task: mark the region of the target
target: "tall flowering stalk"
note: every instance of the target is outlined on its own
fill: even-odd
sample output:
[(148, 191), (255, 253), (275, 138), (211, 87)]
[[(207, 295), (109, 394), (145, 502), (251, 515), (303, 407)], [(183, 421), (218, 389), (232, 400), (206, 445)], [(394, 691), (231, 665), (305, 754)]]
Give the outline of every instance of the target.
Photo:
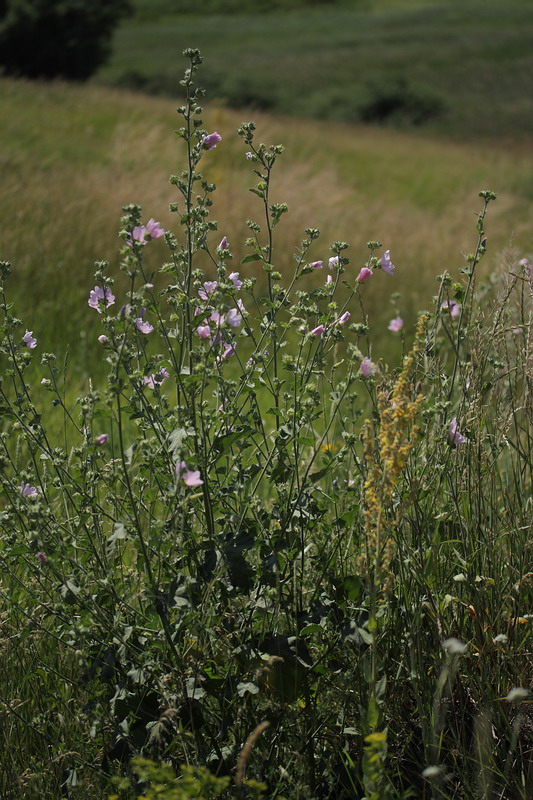
[(368, 590), (369, 616), (367, 627), (370, 637), (370, 665), (369, 694), (366, 720), (367, 730), (363, 763), (364, 780), (367, 797), (380, 800), (392, 797), (386, 770), (387, 742), (387, 731), (382, 729), (380, 708), (384, 699), (386, 679), (381, 670), (377, 639), (384, 619), (379, 610), (384, 604), (394, 585), (393, 559), (396, 552), (395, 532), (401, 512), (399, 506), (393, 504), (394, 492), (405, 471), (410, 453), (418, 436), (418, 429), (414, 422), (424, 400), (423, 394), (413, 395), (413, 373), (424, 344), (429, 317), (423, 314), (418, 321), (414, 343), (410, 352), (404, 359), (401, 371), (390, 392), (380, 391), (377, 398), (378, 418), (377, 435), (371, 421), (367, 419), (362, 427), (363, 455), (366, 468), (366, 477), (363, 487), (363, 546), (358, 561), (359, 573), (365, 576)]

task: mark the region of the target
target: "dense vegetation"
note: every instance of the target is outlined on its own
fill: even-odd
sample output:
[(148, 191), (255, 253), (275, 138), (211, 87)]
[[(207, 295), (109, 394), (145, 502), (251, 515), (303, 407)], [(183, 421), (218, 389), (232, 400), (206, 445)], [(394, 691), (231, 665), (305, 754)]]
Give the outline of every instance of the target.
[(533, 128), (533, 95), (529, 84), (533, 68), (533, 10), (531, 3), (518, 0), (468, 0), (464, 2), (335, 4), (285, 11), (276, 8), (268, 13), (251, 13), (249, 4), (239, 3), (241, 13), (210, 13), (172, 14), (175, 4), (164, 1), (134, 19), (126, 20), (118, 31), (113, 59), (100, 74), (101, 80), (130, 88), (175, 97), (177, 84), (176, 52), (193, 41), (209, 55), (208, 94), (237, 108), (250, 107), (291, 115), (419, 129), (456, 138), (526, 139)]
[(112, 3), (102, 0), (4, 0), (0, 5), (0, 68), (8, 74), (38, 78), (61, 78), (86, 81), (108, 58), (111, 51), (112, 35), (121, 18), (131, 10), (129, 0), (116, 0)]
[[(478, 271), (492, 245), (491, 215), (501, 201), (486, 189), (477, 197), (471, 235), (461, 211), (460, 270), (440, 273), (436, 295), (414, 321), (405, 320), (396, 294), (411, 279), (390, 239), (390, 228), (351, 249), (338, 235), (331, 244), (309, 220), (287, 258), (283, 229), (295, 211), (286, 203), (282, 146), (263, 144), (252, 123), (242, 123), (235, 141), (204, 125), (194, 78), (200, 55), (189, 50), (177, 172), (169, 221), (155, 222), (153, 207), (125, 206), (116, 268), (102, 261), (83, 287), (83, 327), (105, 366), (74, 400), (70, 366), (43, 350), (47, 317), (27, 299), (10, 306), (11, 265), (1, 263), (0, 597), (5, 668), (0, 677), (0, 795), (7, 800), (134, 798), (270, 798), (399, 800), (403, 798), (528, 800), (533, 776), (533, 741), (530, 696), (532, 572), (533, 266), (526, 252), (497, 259), (490, 280)], [(234, 248), (228, 225), (213, 219), (214, 184), (209, 176), (225, 158), (246, 165), (252, 196), (245, 191), (246, 241)], [(394, 301), (386, 320), (368, 314), (371, 287)], [(141, 134), (122, 127), (123, 146), (135, 166)], [(292, 145), (306, 151), (301, 130), (286, 128)], [(80, 275), (63, 270), (56, 284), (80, 282)], [(385, 336), (400, 345), (394, 350), (374, 346)], [(56, 234), (64, 246), (72, 235), (62, 223)], [(72, 301), (63, 307), (65, 330), (74, 313)], [(112, 133), (113, 125), (101, 110), (100, 129)], [(84, 166), (90, 151), (71, 151)], [(307, 200), (305, 171), (298, 192)], [(235, 173), (217, 168), (231, 182)]]

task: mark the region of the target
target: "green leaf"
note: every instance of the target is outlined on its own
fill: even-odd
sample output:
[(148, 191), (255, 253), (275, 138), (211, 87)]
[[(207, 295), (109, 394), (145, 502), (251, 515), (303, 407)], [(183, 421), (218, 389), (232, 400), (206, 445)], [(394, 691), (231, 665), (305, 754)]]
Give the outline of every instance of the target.
[(357, 601), (361, 594), (362, 588), (362, 581), (357, 575), (349, 575), (344, 577), (342, 583), (345, 595), (348, 600), (353, 602)]
[(172, 455), (175, 456), (182, 450), (183, 440), (187, 437), (188, 433), (186, 429), (182, 428), (177, 428), (171, 432), (168, 438), (169, 445), (169, 449)]
[(311, 633), (322, 632), (323, 630), (322, 626), (318, 624), (314, 623), (316, 624), (309, 624), (303, 627), (300, 632), (300, 635), (310, 634)]
[(223, 454), (229, 450), (234, 443), (251, 432), (253, 432), (252, 428), (248, 426), (236, 431), (231, 432), (222, 436), (216, 437), (213, 443), (213, 450), (218, 452), (218, 456), (214, 463), (216, 463)]
[(243, 258), (240, 263), (243, 264), (262, 260), (260, 254), (256, 253), (251, 253)]

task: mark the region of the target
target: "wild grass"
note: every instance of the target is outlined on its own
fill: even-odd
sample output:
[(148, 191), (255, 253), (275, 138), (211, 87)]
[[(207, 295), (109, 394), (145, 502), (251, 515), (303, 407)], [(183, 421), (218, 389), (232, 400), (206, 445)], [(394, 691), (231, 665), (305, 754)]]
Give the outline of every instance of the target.
[[(143, 206), (146, 219), (153, 215), (169, 228), (174, 223), (167, 206), (177, 195), (166, 179), (180, 159), (179, 144), (173, 134), (177, 124), (174, 102), (100, 88), (4, 80), (0, 82), (1, 99), (0, 129), (3, 190), (0, 196), (0, 227), (1, 255), (15, 265), (11, 288), (14, 300), (23, 300), (33, 309), (29, 325), (39, 332), (44, 350), (64, 351), (67, 341), (73, 354), (73, 368), (82, 373), (98, 351), (86, 333), (85, 312), (95, 259), (104, 258), (117, 265), (117, 225), (121, 206), (132, 199)], [(313, 249), (313, 258), (323, 258), (332, 240), (349, 241), (350, 273), (358, 272), (367, 241), (385, 236), (403, 276), (400, 299), (394, 306), (370, 285), (366, 307), (378, 330), (376, 341), (385, 355), (391, 343), (385, 327), (397, 308), (410, 321), (419, 309), (427, 308), (437, 287), (433, 275), (446, 267), (455, 278), (471, 245), (472, 206), (480, 186), (496, 186), (500, 198), (493, 212), (486, 268), (489, 272), (509, 248), (523, 255), (533, 248), (530, 221), (533, 209), (533, 159), (528, 148), (518, 145), (505, 149), (484, 144), (460, 144), (360, 126), (312, 122), (255, 114), (265, 140), (285, 142), (289, 155), (273, 189), (276, 202), (288, 202), (289, 212), (281, 229), (277, 266), (284, 275), (293, 268), (295, 248), (308, 224), (322, 228), (321, 244)], [(213, 211), (221, 232), (228, 236), (237, 259), (243, 257), (250, 203), (250, 166), (235, 132), (243, 115), (211, 104), (206, 113), (206, 124), (223, 135), (224, 147), (206, 159), (206, 177), (220, 186)], [(148, 263), (155, 269), (157, 256), (151, 255)]]
[(412, 4), (384, 3), (320, 6), (287, 12), (276, 10), (265, 13), (210, 13), (152, 16), (124, 21), (116, 36), (113, 59), (100, 73), (101, 80), (144, 91), (174, 96), (176, 83), (176, 52), (194, 40), (209, 56), (209, 93), (233, 107), (269, 110), (278, 113), (339, 121), (363, 121), (409, 129), (414, 127), (434, 135), (451, 136), (458, 139), (527, 140), (533, 126), (533, 99), (529, 79), (532, 69), (533, 14), (529, 2), (471, 1)]

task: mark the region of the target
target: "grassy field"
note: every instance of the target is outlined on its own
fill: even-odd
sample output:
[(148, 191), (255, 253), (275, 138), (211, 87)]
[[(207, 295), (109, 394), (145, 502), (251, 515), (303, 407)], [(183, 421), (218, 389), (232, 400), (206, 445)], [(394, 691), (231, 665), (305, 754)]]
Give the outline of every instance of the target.
[(185, 46), (198, 46), (208, 57), (206, 82), (210, 95), (238, 108), (250, 106), (279, 113), (332, 120), (373, 122), (392, 127), (416, 127), (434, 134), (460, 138), (525, 139), (533, 130), (533, 94), (529, 77), (532, 71), (533, 10), (530, 3), (509, 0), (426, 3), (397, 3), (380, 1), (373, 4), (307, 8), (290, 12), (276, 10), (266, 14), (221, 14), (183, 15), (162, 14), (173, 5), (163, 2), (158, 12), (126, 20), (118, 31), (112, 61), (100, 71), (98, 80), (175, 97), (179, 73), (179, 54)]
[[(79, 88), (62, 84), (43, 85), (4, 80), (0, 84), (0, 149), (4, 187), (0, 198), (1, 256), (15, 265), (10, 287), (28, 328), (38, 330), (44, 350), (63, 348), (65, 330), (75, 353), (93, 352), (85, 334), (86, 304), (95, 259), (107, 259), (116, 267), (120, 242), (117, 236), (122, 204), (140, 202), (145, 218), (154, 217), (171, 230), (176, 223), (167, 206), (177, 195), (166, 179), (180, 168), (181, 149), (173, 131), (177, 128), (175, 102), (96, 87)], [(411, 320), (416, 310), (427, 306), (436, 290), (434, 275), (446, 268), (456, 276), (474, 242), (478, 190), (489, 187), (500, 194), (489, 217), (489, 251), (483, 266), (486, 272), (498, 265), (509, 248), (519, 256), (533, 249), (530, 221), (533, 208), (533, 159), (527, 147), (496, 148), (488, 145), (448, 143), (401, 132), (321, 122), (310, 122), (256, 113), (260, 139), (286, 144), (283, 164), (274, 178), (274, 200), (289, 203), (289, 213), (280, 226), (276, 266), (286, 274), (305, 227), (316, 224), (324, 232), (313, 253), (315, 259), (328, 256), (330, 242), (340, 239), (350, 242), (351, 271), (358, 271), (367, 256), (366, 241), (379, 238), (390, 249), (399, 268), (389, 290), (402, 292), (399, 310)], [(248, 191), (255, 179), (235, 131), (243, 115), (212, 104), (206, 114), (206, 126), (222, 134), (223, 142), (206, 161), (206, 176), (222, 187), (215, 197), (215, 217), (230, 239), (236, 261), (244, 255), (245, 219), (259, 213), (259, 203)], [(388, 300), (375, 287), (369, 287), (369, 310), (379, 329), (393, 314)], [(154, 270), (166, 256), (157, 242), (149, 255)], [(253, 264), (242, 268), (246, 274), (255, 274)]]

